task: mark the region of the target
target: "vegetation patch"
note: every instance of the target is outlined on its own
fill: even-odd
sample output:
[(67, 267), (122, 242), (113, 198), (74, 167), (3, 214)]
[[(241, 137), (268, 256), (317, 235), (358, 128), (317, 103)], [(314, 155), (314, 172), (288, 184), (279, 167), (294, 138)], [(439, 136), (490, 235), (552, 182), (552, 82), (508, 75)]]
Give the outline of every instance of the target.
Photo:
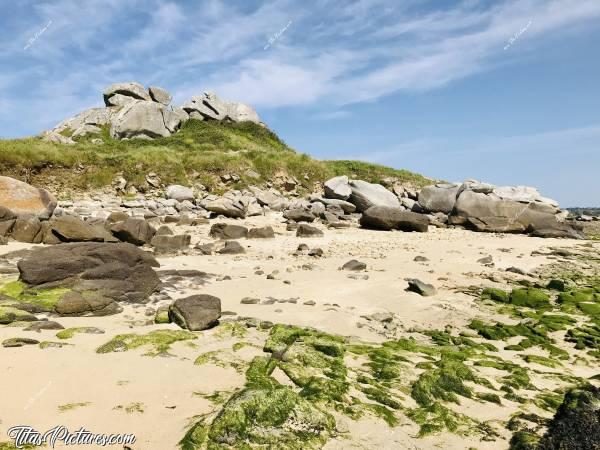
[(85, 407), (91, 405), (91, 402), (79, 402), (77, 403), (71, 403), (60, 405), (58, 407), (59, 412), (65, 412), (73, 410), (78, 408)]
[(127, 405), (119, 405), (114, 407), (113, 409), (123, 411), (129, 414), (137, 413), (142, 414), (145, 412), (145, 406), (143, 403), (139, 402), (134, 402)]
[(168, 351), (173, 343), (180, 341), (185, 341), (197, 339), (197, 336), (192, 332), (184, 330), (155, 330), (143, 335), (135, 334), (124, 334), (116, 336), (108, 342), (99, 347), (96, 351), (98, 353), (123, 352), (141, 347), (149, 347), (149, 350), (143, 356), (151, 356), (168, 355)]
[(68, 328), (60, 331), (56, 333), (56, 337), (60, 339), (70, 339), (76, 334), (101, 334), (105, 332), (99, 328), (93, 327), (71, 327), (73, 328)]
[[(218, 188), (220, 175), (235, 173), (240, 176), (240, 180), (233, 188), (240, 188), (272, 179), (277, 173), (284, 173), (301, 181), (310, 190), (315, 182), (322, 182), (339, 174), (350, 175), (364, 180), (377, 182), (390, 177), (415, 186), (423, 186), (433, 181), (415, 173), (357, 161), (319, 161), (291, 149), (274, 133), (268, 129), (250, 122), (232, 123), (213, 121), (200, 121), (192, 119), (185, 123), (179, 131), (171, 136), (147, 141), (142, 139), (118, 140), (110, 138), (109, 127), (104, 126), (100, 136), (104, 142), (101, 146), (90, 142), (99, 135), (94, 134), (76, 139), (76, 145), (64, 145), (47, 142), (39, 138), (0, 140), (0, 169), (3, 174), (23, 179), (24, 168), (26, 175), (24, 181), (34, 184), (47, 186), (51, 176), (53, 184), (60, 183), (56, 190), (74, 189), (79, 190), (108, 186), (119, 173), (140, 190), (147, 188), (145, 177), (149, 172), (159, 173), (163, 184), (185, 184), (199, 182), (210, 188)], [(248, 169), (258, 174), (259, 178), (247, 175)]]

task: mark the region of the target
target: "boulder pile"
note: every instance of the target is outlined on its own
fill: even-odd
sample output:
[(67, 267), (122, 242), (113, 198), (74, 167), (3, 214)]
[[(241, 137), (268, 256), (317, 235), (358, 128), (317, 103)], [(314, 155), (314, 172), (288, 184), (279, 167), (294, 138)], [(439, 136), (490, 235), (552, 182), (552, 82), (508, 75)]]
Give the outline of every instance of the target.
[(44, 133), (43, 138), (49, 141), (66, 144), (75, 144), (74, 138), (101, 132), (102, 127), (109, 126), (112, 139), (152, 139), (160, 137), (167, 137), (176, 132), (190, 118), (201, 120), (214, 120), (236, 122), (249, 121), (261, 124), (258, 114), (249, 106), (241, 103), (222, 100), (216, 94), (206, 92), (199, 96), (193, 97), (181, 107), (170, 105), (172, 98), (171, 94), (163, 88), (151, 86), (146, 90), (139, 82), (126, 82), (110, 84), (103, 92), (104, 108), (91, 108), (63, 121), (51, 130)]
[(529, 233), (534, 236), (547, 237), (583, 238), (581, 231), (572, 225), (565, 223), (567, 213), (560, 210), (556, 201), (542, 196), (535, 188), (524, 186), (497, 186), (472, 180), (468, 180), (461, 184), (437, 184), (423, 188), (418, 194), (418, 208), (425, 212), (447, 215), (447, 224), (466, 227), (477, 231), (515, 233)]

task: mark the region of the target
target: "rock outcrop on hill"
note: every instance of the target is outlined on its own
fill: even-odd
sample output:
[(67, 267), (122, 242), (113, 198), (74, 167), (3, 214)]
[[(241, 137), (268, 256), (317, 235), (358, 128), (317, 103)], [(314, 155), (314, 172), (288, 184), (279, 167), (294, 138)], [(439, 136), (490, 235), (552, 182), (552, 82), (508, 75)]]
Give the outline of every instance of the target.
[(105, 107), (89, 109), (63, 121), (51, 130), (43, 134), (44, 139), (53, 142), (65, 144), (73, 144), (75, 138), (87, 135), (100, 133), (104, 126), (110, 127), (110, 136), (116, 139), (152, 139), (160, 137), (167, 137), (176, 132), (189, 119), (239, 122), (246, 121), (262, 124), (257, 113), (249, 106), (241, 103), (222, 100), (216, 94), (206, 92), (199, 96), (193, 97), (181, 107), (171, 106), (172, 95), (163, 88), (152, 86), (146, 90), (143, 85), (136, 82), (113, 83), (103, 91)]

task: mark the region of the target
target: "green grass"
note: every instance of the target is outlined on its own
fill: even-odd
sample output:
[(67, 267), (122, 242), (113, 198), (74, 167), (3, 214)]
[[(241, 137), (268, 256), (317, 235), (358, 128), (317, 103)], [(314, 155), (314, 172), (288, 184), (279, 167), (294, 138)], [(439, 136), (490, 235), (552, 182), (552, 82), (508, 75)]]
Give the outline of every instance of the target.
[[(51, 175), (53, 185), (74, 190), (82, 190), (110, 185), (117, 173), (122, 173), (125, 178), (138, 188), (144, 186), (146, 173), (156, 172), (165, 184), (174, 183), (189, 184), (197, 181), (210, 188), (216, 186), (221, 174), (234, 173), (242, 177), (235, 187), (241, 187), (270, 179), (277, 173), (285, 173), (298, 179), (306, 189), (312, 189), (313, 183), (321, 182), (340, 173), (375, 182), (387, 177), (418, 186), (432, 182), (423, 176), (406, 171), (355, 161), (319, 161), (291, 149), (274, 132), (253, 123), (225, 123), (190, 120), (175, 135), (150, 141), (138, 140), (121, 141), (110, 138), (107, 126), (101, 132), (104, 144), (98, 145), (90, 143), (98, 135), (90, 135), (79, 139), (75, 145), (64, 145), (47, 142), (39, 138), (0, 140), (0, 171), (5, 175), (10, 175), (38, 185), (46, 185)], [(249, 168), (261, 175), (259, 180), (251, 179), (244, 173)], [(84, 170), (72, 170), (80, 165), (84, 166)]]

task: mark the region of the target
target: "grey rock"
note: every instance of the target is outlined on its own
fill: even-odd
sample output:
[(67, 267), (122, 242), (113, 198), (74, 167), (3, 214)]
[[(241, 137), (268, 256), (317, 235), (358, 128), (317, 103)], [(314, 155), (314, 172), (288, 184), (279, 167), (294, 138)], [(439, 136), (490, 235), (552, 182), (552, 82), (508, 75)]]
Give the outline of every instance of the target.
[(160, 103), (166, 106), (170, 104), (172, 97), (170, 93), (166, 90), (162, 88), (154, 86), (150, 86), (148, 90), (150, 96), (153, 101)]
[(102, 225), (93, 225), (73, 216), (63, 216), (52, 219), (48, 224), (48, 230), (50, 234), (45, 234), (44, 239), (44, 243), (52, 243), (53, 236), (61, 242), (93, 242), (116, 241), (112, 237)]
[(129, 218), (124, 221), (113, 224), (110, 228), (110, 230), (114, 236), (123, 242), (127, 242), (139, 246), (149, 244), (155, 234), (155, 230), (146, 220), (139, 218)]
[(189, 234), (175, 235), (157, 235), (152, 238), (151, 244), (154, 248), (155, 254), (165, 255), (166, 254), (175, 254), (181, 251), (188, 249), (191, 241), (191, 237)]
[(365, 211), (359, 221), (362, 227), (386, 230), (398, 229), (404, 231), (428, 232), (429, 219), (424, 215), (415, 213), (395, 207), (374, 206)]
[(288, 210), (283, 213), (283, 217), (289, 220), (293, 220), (295, 222), (313, 222), (316, 218), (314, 214), (310, 211), (305, 209), (298, 208), (294, 209)]
[[(114, 106), (121, 107), (126, 105), (137, 100), (136, 98), (131, 96), (120, 94), (116, 93), (118, 94), (114, 94), (104, 102), (109, 106)], [(83, 128), (78, 128), (79, 131)]]
[(24, 329), (24, 331), (33, 331), (40, 332), (43, 330), (60, 330), (65, 328), (58, 322), (47, 320), (40, 320), (33, 323)]
[(256, 123), (260, 123), (260, 119), (255, 111), (247, 105), (239, 103), (221, 100), (215, 93), (206, 92), (201, 95), (193, 97), (183, 105), (183, 109), (193, 118), (201, 120), (229, 120), (235, 122), (250, 121)]
[(457, 195), (461, 185), (455, 184), (438, 184), (424, 187), (419, 193), (418, 198), (418, 202), (425, 211), (430, 212), (435, 212), (450, 213), (454, 207)]
[(195, 196), (192, 188), (179, 185), (170, 185), (166, 188), (165, 193), (167, 199), (172, 199), (181, 202), (186, 201), (184, 200), (193, 201), (195, 198)]
[(207, 210), (217, 214), (221, 214), (227, 217), (236, 218), (244, 218), (246, 215), (246, 209), (244, 204), (238, 199), (232, 199), (223, 197), (216, 200), (205, 202), (202, 206)]
[(356, 206), (353, 204), (347, 201), (339, 199), (325, 198), (320, 197), (315, 195), (310, 195), (310, 202), (318, 202), (322, 203), (328, 207), (327, 210), (331, 206), (336, 206), (340, 208), (345, 213), (350, 214), (356, 211)]
[(399, 207), (400, 203), (397, 197), (391, 192), (381, 185), (377, 184), (374, 184), (359, 180), (353, 180), (349, 182), (352, 192), (349, 201), (355, 205), (358, 212), (363, 212), (373, 206)]
[(226, 241), (223, 247), (217, 251), (217, 253), (222, 254), (227, 254), (232, 255), (241, 254), (245, 253), (245, 249), (236, 241)]
[(181, 327), (193, 331), (201, 331), (209, 328), (217, 324), (221, 314), (221, 302), (219, 298), (210, 295), (200, 294), (176, 300), (169, 308), (169, 319)]
[(366, 270), (367, 267), (365, 263), (355, 260), (351, 260), (347, 262), (342, 266), (342, 270), (353, 271), (361, 271)]
[(248, 233), (247, 237), (251, 239), (260, 238), (274, 238), (275, 236), (273, 228), (270, 226), (264, 226), (266, 227), (255, 228), (251, 228), (248, 232)]
[(296, 236), (299, 237), (322, 237), (324, 234), (321, 230), (313, 226), (308, 225), (304, 223), (298, 224), (296, 232)]
[(156, 231), (155, 236), (164, 235), (172, 235), (174, 234), (170, 227), (166, 225), (161, 225)]
[(28, 243), (39, 243), (42, 241), (41, 224), (37, 217), (20, 217), (14, 223), (11, 235), (16, 241)]
[(210, 230), (209, 235), (214, 238), (226, 240), (231, 239), (237, 239), (247, 237), (248, 233), (248, 228), (238, 225), (222, 223), (217, 223), (212, 225)]
[(151, 101), (151, 98), (142, 85), (136, 82), (127, 82), (123, 83), (114, 83), (109, 86), (104, 90), (103, 95), (106, 106), (111, 106), (110, 98), (116, 94), (119, 94), (136, 99), (141, 100)]
[(347, 176), (340, 176), (327, 180), (324, 184), (324, 191), (325, 197), (329, 199), (333, 199), (348, 200), (352, 194), (352, 190), (350, 186), (349, 181)]
[(425, 283), (417, 279), (407, 279), (408, 285), (407, 291), (415, 292), (423, 296), (432, 296), (438, 294), (434, 286), (430, 284)]
[[(134, 101), (124, 106), (111, 120), (111, 136), (116, 139), (133, 138), (153, 139), (159, 137), (168, 137), (171, 133), (170, 129), (176, 129), (178, 125), (176, 117), (171, 117), (172, 111), (163, 105), (152, 101)], [(167, 116), (169, 129), (165, 123), (165, 116)]]

